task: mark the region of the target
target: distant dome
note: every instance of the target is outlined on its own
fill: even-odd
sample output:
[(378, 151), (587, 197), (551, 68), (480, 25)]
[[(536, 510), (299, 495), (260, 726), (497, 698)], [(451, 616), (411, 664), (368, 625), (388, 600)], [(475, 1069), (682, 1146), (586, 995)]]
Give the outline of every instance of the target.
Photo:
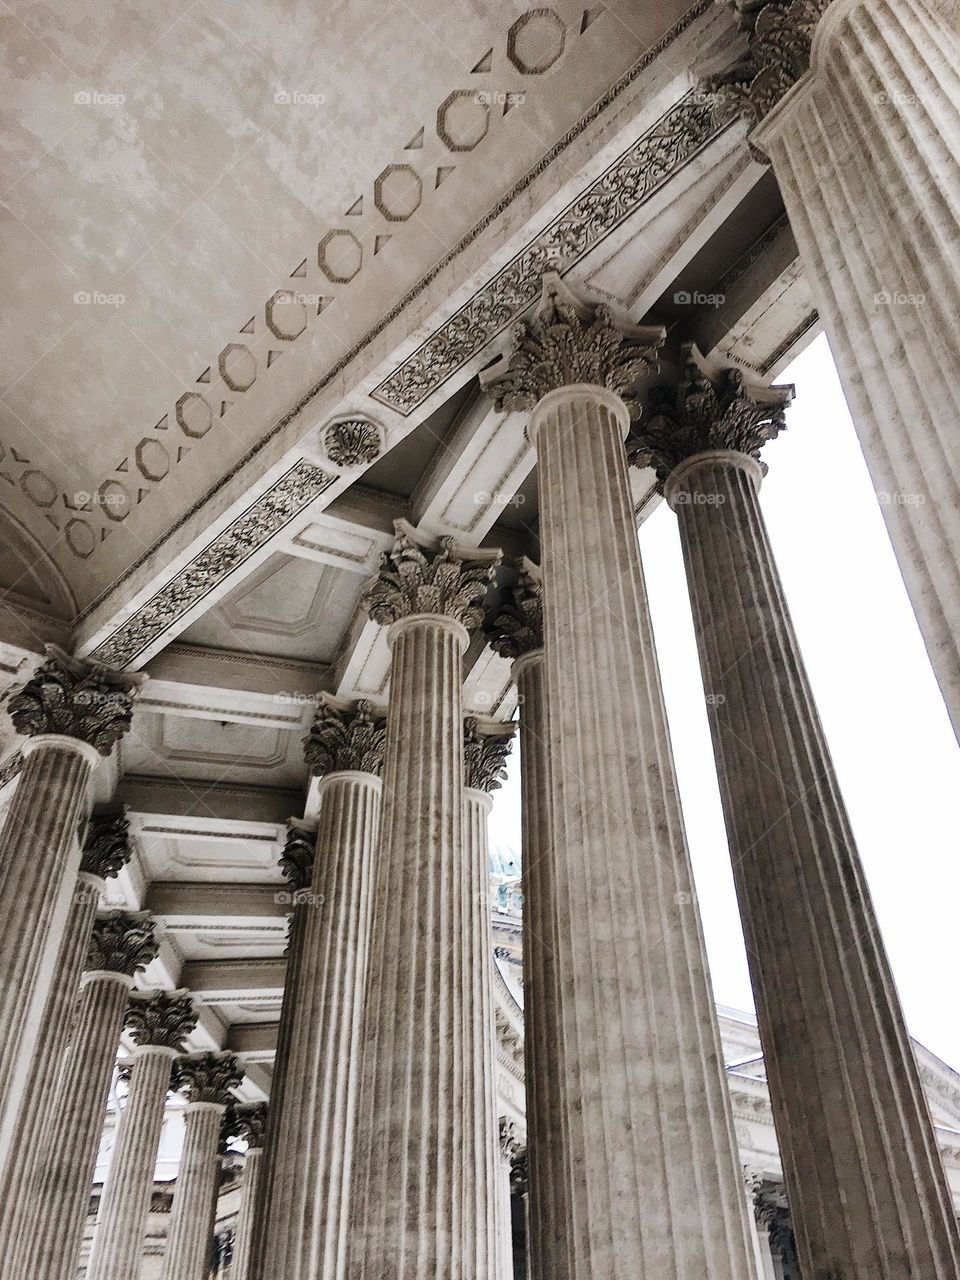
[(490, 872), (493, 876), (513, 878), (521, 875), (521, 863), (519, 851), (502, 842), (498, 842), (491, 845), (490, 860)]

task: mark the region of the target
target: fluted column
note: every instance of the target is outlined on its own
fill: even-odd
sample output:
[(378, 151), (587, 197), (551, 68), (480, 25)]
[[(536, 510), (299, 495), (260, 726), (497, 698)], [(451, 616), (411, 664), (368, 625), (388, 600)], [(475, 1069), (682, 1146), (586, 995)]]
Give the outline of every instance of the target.
[(175, 1188), (161, 1274), (162, 1280), (208, 1280), (211, 1262), (214, 1218), (218, 1182), (221, 1127), (233, 1089), (241, 1083), (243, 1072), (235, 1055), (206, 1053), (180, 1058), (174, 1065), (174, 1089), (189, 1099), (184, 1111), (184, 1141)]
[(486, 378), (498, 408), (533, 408), (529, 430), (538, 454), (552, 824), (552, 880), (556, 887), (558, 1000), (542, 1014), (553, 1021), (546, 1041), (561, 1092), (560, 1169), (567, 1180), (565, 1245), (555, 1260), (555, 1280), (737, 1280), (751, 1273), (749, 1238), (706, 960), (677, 794), (623, 447), (634, 388), (650, 372), (663, 331), (616, 322), (608, 308), (583, 304), (554, 276), (546, 277), (540, 313), (517, 337), (514, 349)]
[(494, 1243), (495, 1264), (493, 1270), (498, 1277), (510, 1276), (512, 1269), (505, 1271), (504, 1240), (510, 1238), (509, 1169), (504, 1183), (502, 1154), (485, 1141), (487, 1133), (498, 1132), (502, 1148), (503, 1134), (496, 1111), (495, 1050), (494, 1038), (492, 909), (490, 899), (490, 862), (488, 820), (492, 805), (492, 791), (498, 788), (506, 775), (505, 760), (510, 752), (515, 726), (472, 715), (464, 721), (464, 781), (465, 817), (462, 868), (464, 902), (474, 904), (465, 917), (462, 944), (468, 955), (476, 955), (479, 961), (466, 975), (471, 985), (465, 992), (464, 1018), (469, 1024), (477, 1023), (482, 1040), (478, 1061), (489, 1068), (488, 1074), (468, 1073), (465, 1082), (467, 1114), (474, 1116), (478, 1149), (494, 1161), (488, 1175), (496, 1189), (492, 1218), (486, 1226)]
[(112, 912), (96, 920), (80, 991), (70, 1043), (55, 1089), (59, 1111), (45, 1130), (42, 1153), (31, 1187), (32, 1211), (29, 1233), (16, 1257), (11, 1276), (39, 1276), (46, 1280), (75, 1280), (112, 1074), (135, 973), (153, 959), (157, 950), (151, 918), (145, 913)]
[[(750, 140), (772, 160), (812, 293), (820, 312), (899, 564), (956, 731), (960, 734), (960, 445), (957, 434), (960, 398), (960, 15), (955, 0), (822, 0), (815, 6), (768, 5), (769, 13), (758, 18), (746, 62), (719, 81), (725, 103), (758, 121)], [(805, 66), (810, 66), (788, 94), (782, 96)]]
[(239, 1136), (246, 1140), (247, 1148), (244, 1158), (241, 1202), (236, 1224), (230, 1273), (230, 1280), (252, 1280), (251, 1266), (255, 1235), (254, 1225), (260, 1202), (259, 1185), (262, 1172), (263, 1150), (267, 1116), (266, 1103), (255, 1103), (235, 1108)]
[(173, 1062), (183, 1048), (183, 1042), (196, 1025), (197, 1016), (187, 991), (161, 992), (151, 994), (133, 993), (126, 1022), (136, 1046), (132, 1054), (128, 1096), (119, 1120), (116, 1138), (105, 1182), (87, 1268), (87, 1280), (138, 1280), (158, 1151)]
[(28, 736), (21, 749), (25, 760), (0, 833), (0, 1020), (5, 1032), (0, 1043), (0, 1179), (18, 1139), (19, 1114), (43, 1020), (43, 1010), (55, 977), (55, 963), (67, 922), (68, 900), (81, 856), (76, 834), (87, 809), (89, 776), (100, 756), (107, 756), (131, 723), (131, 688), (143, 677), (127, 677), (75, 659), (48, 645), (47, 658), (32, 677), (8, 699), (5, 707), (18, 733)]
[(253, 1215), (249, 1265), (251, 1280), (264, 1280), (267, 1259), (266, 1238), (274, 1175), (280, 1161), (278, 1146), (291, 1054), (291, 1036), (298, 1000), (300, 966), (304, 925), (309, 903), (316, 837), (316, 830), (300, 819), (290, 818), (287, 825), (287, 837), (278, 863), (290, 889), (282, 892), (292, 908), (289, 920), (286, 953), (287, 963), (278, 1029), (276, 1051), (257, 1192), (257, 1201)]
[(84, 971), (105, 878), (114, 877), (129, 858), (128, 824), (122, 812), (112, 811), (94, 815), (85, 839), (75, 889), (70, 898), (67, 917), (51, 987), (46, 1000), (27, 1085), (21, 1097), (17, 1128), (17, 1141), (7, 1162), (0, 1193), (0, 1258), (11, 1258), (24, 1239), (35, 1210), (32, 1200), (33, 1181), (43, 1150), (45, 1128), (58, 1111), (57, 1082), (72, 1026), (81, 976)]
[(297, 983), (293, 996), (283, 1098), (273, 1151), (263, 1268), (267, 1280), (341, 1280), (345, 1277), (349, 1220), (351, 1161), (360, 1072), (360, 1047), (372, 901), (371, 889), (379, 821), (384, 724), (363, 701), (355, 709), (332, 698), (325, 698), (306, 742), (305, 758), (312, 771), (321, 776), (319, 820), (311, 888), (302, 894)]
[(639, 431), (678, 517), (724, 809), (773, 1111), (803, 1274), (857, 1280), (946, 1280), (960, 1269), (960, 1237), (916, 1066), (862, 868), (822, 731), (759, 506), (759, 446), (781, 429), (791, 388), (745, 388), (740, 373), (709, 375), (701, 364), (676, 391), (653, 393), (651, 414)]
[(397, 538), (366, 601), (373, 619), (387, 626), (392, 655), (390, 701), (385, 752), (381, 838), (373, 888), (374, 902), (363, 1038), (363, 1082), (357, 1123), (349, 1280), (487, 1280), (496, 1264), (493, 1231), (495, 1200), (493, 1127), (482, 1133), (486, 1094), (479, 1084), (492, 1077), (492, 1063), (484, 1058), (491, 1041), (472, 993), (490, 955), (480, 954), (478, 932), (470, 926), (477, 904), (465, 895), (462, 664), (469, 629), (482, 621), (481, 606), (493, 574), (493, 554), (458, 549), (448, 538), (429, 546), (407, 524), (397, 521)]
[(563, 1116), (560, 1047), (555, 1038), (559, 1008), (559, 980), (557, 972), (557, 887), (554, 877), (557, 865), (550, 846), (550, 762), (542, 616), (542, 581), (539, 567), (524, 560), (515, 585), (509, 589), (500, 612), (486, 630), (492, 646), (501, 656), (513, 659), (512, 674), (517, 687), (520, 712), (520, 743), (523, 916), (524, 1050), (526, 1105), (529, 1225), (528, 1246), (531, 1280), (550, 1280), (557, 1275), (566, 1242), (568, 1215), (565, 1207), (568, 1179), (563, 1166), (565, 1147), (560, 1138)]

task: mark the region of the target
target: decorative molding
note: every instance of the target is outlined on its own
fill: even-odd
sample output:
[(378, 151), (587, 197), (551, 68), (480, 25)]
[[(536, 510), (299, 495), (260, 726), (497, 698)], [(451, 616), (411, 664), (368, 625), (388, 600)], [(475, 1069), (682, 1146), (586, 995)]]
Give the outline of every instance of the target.
[(693, 91), (678, 102), (483, 287), (370, 393), (372, 397), (407, 416), (450, 377), (514, 321), (537, 298), (545, 272), (552, 267), (559, 274), (567, 271), (656, 192), (713, 140), (720, 130), (702, 96)]
[(170, 992), (160, 990), (153, 993), (135, 992), (131, 994), (126, 1019), (126, 1026), (135, 1045), (160, 1046), (180, 1051), (186, 1039), (197, 1025), (198, 1015), (188, 991), (181, 989)]
[(233, 1096), (231, 1090), (239, 1086), (244, 1074), (239, 1058), (233, 1053), (216, 1053), (207, 1052), (178, 1058), (173, 1071), (173, 1090), (184, 1096), (188, 1102), (208, 1102), (227, 1106)]
[(507, 589), (499, 611), (486, 625), (485, 632), (492, 648), (501, 657), (512, 659), (543, 648), (543, 620), (541, 568), (525, 558), (520, 562), (517, 582)]
[(468, 631), (479, 627), (483, 620), (483, 604), (501, 558), (500, 553), (459, 546), (454, 539), (445, 536), (436, 541), (426, 539), (406, 521), (398, 520), (395, 524), (396, 535), (393, 547), (382, 555), (379, 577), (365, 592), (360, 604), (375, 622), (388, 626), (402, 618), (420, 614), (444, 615), (459, 621)]
[(312, 774), (319, 777), (339, 770), (359, 770), (381, 777), (386, 735), (386, 719), (374, 716), (373, 704), (362, 699), (353, 706), (341, 702), (329, 694), (320, 694), (316, 717), (304, 742), (304, 759)]
[(384, 446), (384, 434), (381, 428), (369, 418), (353, 417), (336, 421), (325, 428), (321, 436), (324, 454), (331, 464), (343, 469), (367, 466), (376, 460), (382, 454)]
[(24, 735), (59, 734), (76, 738), (93, 746), (106, 757), (130, 727), (136, 690), (146, 677), (110, 670), (104, 663), (72, 657), (57, 646), (49, 644), (45, 646), (46, 658), (32, 676), (20, 685), (12, 687), (6, 698), (6, 709), (17, 732)]
[(128, 822), (124, 807), (116, 809), (95, 812), (90, 819), (81, 856), (80, 871), (104, 879), (116, 877), (129, 860), (132, 854)]
[(689, 456), (708, 451), (734, 451), (743, 453), (758, 461), (760, 447), (785, 429), (785, 409), (794, 396), (791, 386), (775, 387), (749, 386), (740, 370), (729, 368), (714, 373), (708, 370), (696, 350), (691, 348), (686, 378), (673, 387), (656, 387), (651, 390), (646, 414), (629, 439), (627, 449), (630, 463), (638, 468), (653, 467), (661, 487), (674, 469)]
[(464, 719), (464, 784), (466, 788), (480, 790), (487, 793), (499, 788), (507, 775), (506, 760), (510, 753), (516, 726), (514, 722), (507, 723), (487, 721), (475, 716), (469, 716)]
[(122, 911), (114, 911), (95, 919), (85, 966), (86, 971), (106, 971), (119, 973), (132, 977), (156, 957), (159, 947), (154, 931), (156, 923), (148, 912), (129, 913)]
[(162, 587), (93, 652), (98, 661), (122, 667), (131, 662), (253, 555), (266, 542), (278, 533), (336, 481), (336, 477), (302, 458), (212, 540), (184, 569)]

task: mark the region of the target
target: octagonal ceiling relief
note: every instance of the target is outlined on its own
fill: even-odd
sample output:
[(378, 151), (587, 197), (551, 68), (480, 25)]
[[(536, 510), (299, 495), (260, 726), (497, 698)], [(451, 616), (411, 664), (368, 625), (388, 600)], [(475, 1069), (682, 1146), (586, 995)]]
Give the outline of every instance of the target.
[[(6, 163), (11, 233), (6, 242), (15, 294), (2, 332), (8, 367), (2, 430), (18, 498), (14, 508), (68, 567), (84, 598), (132, 559), (261, 435), (270, 423), (245, 404), (258, 396), (280, 357), (311, 330), (328, 307), (359, 287), (379, 253), (393, 253), (397, 235), (423, 237), (420, 213), (449, 176), (491, 145), (502, 149), (501, 178), (519, 161), (499, 123), (561, 64), (576, 40), (611, 40), (600, 7), (562, 1), (551, 7), (449, 5), (441, 12), (424, 0), (393, 12), (370, 0), (339, 10), (298, 8), (295, 22), (276, 1), (244, 11), (192, 10), (177, 21), (103, 10), (88, 0), (68, 0), (71, 21), (36, 0), (26, 0), (15, 40), (16, 65), (61, 87), (40, 107), (14, 89), (15, 146)], [(466, 226), (484, 210), (486, 178), (458, 203)], [(414, 68), (398, 95), (397, 67)], [(431, 229), (426, 236), (433, 255), (442, 247)], [(163, 504), (149, 501), (162, 488)]]
[(286, 729), (172, 714), (138, 714), (122, 746), (122, 761), (125, 772), (136, 775), (148, 775), (226, 784), (249, 783), (271, 786), (296, 788), (305, 781), (305, 768), (297, 735)]
[(284, 883), (278, 864), (280, 848), (278, 840), (265, 834), (259, 838), (221, 831), (186, 831), (149, 818), (141, 824), (138, 840), (144, 863), (144, 872), (147, 882), (201, 882), (219, 884), (276, 884), (279, 891)]

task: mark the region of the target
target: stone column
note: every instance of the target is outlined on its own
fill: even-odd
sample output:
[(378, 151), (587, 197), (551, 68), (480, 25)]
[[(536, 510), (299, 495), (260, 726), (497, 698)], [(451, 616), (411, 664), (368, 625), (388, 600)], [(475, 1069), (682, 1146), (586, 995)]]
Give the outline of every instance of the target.
[(297, 1006), (302, 941), (312, 874), (317, 831), (300, 819), (290, 818), (283, 852), (278, 864), (290, 889), (281, 892), (283, 899), (291, 904), (286, 954), (287, 964), (277, 1037), (277, 1043), (257, 1193), (258, 1201), (253, 1217), (249, 1267), (251, 1280), (263, 1280), (266, 1267), (266, 1239), (268, 1207), (271, 1200), (274, 1174), (279, 1162), (278, 1148), (280, 1117), (283, 1113), (289, 1064), (291, 1057), (291, 1034)]
[(759, 446), (781, 429), (792, 388), (747, 388), (734, 370), (708, 376), (702, 363), (676, 391), (653, 391), (649, 418), (640, 426), (640, 461), (655, 467), (679, 522), (719, 779), (773, 1110), (803, 1275), (858, 1280), (946, 1280), (960, 1269), (960, 1239), (915, 1061), (862, 869), (795, 636), (759, 505)]
[(637, 383), (651, 373), (663, 331), (615, 321), (608, 307), (581, 303), (554, 275), (547, 275), (538, 317), (518, 331), (513, 351), (485, 377), (498, 409), (533, 409), (529, 430), (538, 455), (551, 800), (550, 881), (555, 885), (557, 1004), (541, 1011), (550, 1024), (543, 1070), (555, 1073), (561, 1093), (557, 1167), (566, 1180), (564, 1242), (554, 1260), (556, 1280), (740, 1280), (751, 1273), (749, 1238), (716, 1020), (679, 805), (636, 532), (623, 442)]
[(187, 991), (161, 992), (132, 994), (126, 1024), (136, 1045), (132, 1055), (128, 1095), (120, 1119), (91, 1246), (86, 1280), (138, 1280), (161, 1133), (174, 1059), (182, 1052), (184, 1041), (196, 1025), (197, 1015)]
[(211, 1261), (214, 1218), (218, 1181), (221, 1128), (233, 1090), (243, 1079), (243, 1070), (235, 1055), (228, 1053), (203, 1053), (179, 1058), (174, 1066), (173, 1087), (189, 1100), (184, 1112), (185, 1127), (184, 1142), (175, 1188), (161, 1275), (162, 1280), (208, 1280)]
[(251, 1280), (252, 1249), (255, 1241), (254, 1223), (260, 1202), (259, 1190), (267, 1116), (267, 1103), (255, 1103), (237, 1107), (235, 1111), (239, 1136), (246, 1140), (247, 1148), (244, 1159), (241, 1203), (236, 1223), (230, 1276), (232, 1280)]
[(69, 1050), (63, 1061), (56, 1088), (59, 1111), (46, 1128), (41, 1156), (31, 1189), (32, 1209), (29, 1233), (18, 1252), (13, 1275), (42, 1277), (46, 1280), (75, 1280), (114, 1065), (135, 974), (155, 957), (157, 950), (151, 917), (145, 913), (112, 912), (97, 919), (81, 984)]
[(464, 862), (462, 657), (470, 630), (482, 622), (482, 607), (498, 558), (494, 553), (459, 548), (448, 538), (429, 545), (405, 522), (398, 522), (395, 547), (384, 556), (379, 580), (365, 596), (373, 620), (387, 626), (392, 655), (390, 701), (385, 754), (381, 837), (373, 890), (373, 917), (363, 1037), (363, 1083), (357, 1124), (349, 1280), (405, 1280), (418, 1275), (437, 1280), (486, 1280), (495, 1267), (495, 1135), (492, 1125), (483, 1132), (488, 1084), (493, 1074), (490, 1033), (475, 997), (477, 977), (490, 962), (471, 923), (477, 899), (468, 893)]
[(67, 923), (69, 897), (81, 858), (77, 834), (87, 812), (89, 778), (96, 761), (108, 755), (129, 726), (132, 714), (132, 691), (142, 676), (126, 676), (70, 657), (54, 646), (48, 646), (47, 658), (32, 677), (7, 700), (6, 709), (17, 732), (28, 736), (21, 748), (24, 763), (0, 833), (0, 1001), (0, 1024), (5, 1029), (0, 1044), (0, 1180), (12, 1151), (19, 1145), (18, 1124), (33, 1056), (43, 1023), (43, 1010), (55, 978), (55, 964)]
[(549, 1280), (558, 1275), (569, 1220), (565, 1199), (568, 1179), (563, 1166), (565, 1146), (559, 1139), (563, 1117), (563, 1093), (557, 1066), (555, 1033), (559, 1009), (556, 869), (550, 838), (550, 763), (542, 617), (542, 582), (539, 566), (523, 560), (516, 584), (507, 591), (501, 610), (486, 630), (491, 645), (501, 656), (513, 659), (512, 673), (517, 687), (520, 713), (521, 821), (522, 839), (524, 1029), (529, 1226), (528, 1253), (532, 1280)]
[(310, 770), (321, 776), (319, 820), (311, 889), (300, 894), (298, 981), (293, 995), (282, 1107), (277, 1121), (262, 1272), (268, 1280), (342, 1280), (346, 1275), (351, 1159), (360, 1075), (360, 1043), (370, 930), (375, 847), (379, 823), (384, 724), (364, 701), (353, 708), (330, 697), (323, 699), (304, 750)]
[(744, 113), (755, 124), (750, 141), (772, 161), (814, 298), (817, 303), (898, 560), (955, 728), (960, 731), (960, 395), (960, 11), (955, 0), (817, 0), (803, 5), (768, 4), (753, 15), (748, 58), (715, 83), (723, 109)]
[(7, 1163), (0, 1196), (0, 1258), (11, 1257), (23, 1241), (33, 1219), (32, 1189), (43, 1147), (45, 1128), (58, 1113), (57, 1082), (73, 1022), (81, 977), (85, 967), (105, 878), (114, 877), (129, 858), (128, 824), (122, 812), (110, 811), (93, 816), (84, 844), (76, 885), (69, 904), (66, 924), (56, 964), (54, 980), (47, 997), (27, 1085), (21, 1099), (16, 1144)]
[(512, 1207), (513, 1163), (524, 1150), (524, 1143), (515, 1123), (506, 1117), (499, 1118), (498, 1203), (498, 1255), (496, 1275), (498, 1280), (525, 1280), (523, 1276), (515, 1277), (513, 1250)]
[[(462, 944), (468, 954), (476, 954), (482, 961), (471, 971), (472, 989), (468, 994), (481, 1028), (489, 1043), (481, 1046), (482, 1062), (496, 1063), (494, 1040), (492, 906), (490, 900), (490, 862), (488, 820), (492, 804), (492, 791), (498, 788), (506, 774), (505, 761), (510, 751), (515, 725), (473, 715), (464, 720), (464, 796), (465, 802), (464, 853), (461, 866), (464, 898), (474, 905), (464, 921)], [(495, 1067), (485, 1079), (478, 1075), (466, 1080), (466, 1088), (475, 1093), (466, 1103), (478, 1126), (477, 1142), (481, 1144), (488, 1132), (500, 1132), (500, 1152), (494, 1151), (494, 1165), (491, 1176), (496, 1188), (495, 1213), (496, 1275), (509, 1276), (513, 1270), (503, 1271), (508, 1255), (504, 1255), (504, 1241), (511, 1242), (509, 1192), (509, 1165), (504, 1176), (503, 1158), (503, 1127), (496, 1114)]]

